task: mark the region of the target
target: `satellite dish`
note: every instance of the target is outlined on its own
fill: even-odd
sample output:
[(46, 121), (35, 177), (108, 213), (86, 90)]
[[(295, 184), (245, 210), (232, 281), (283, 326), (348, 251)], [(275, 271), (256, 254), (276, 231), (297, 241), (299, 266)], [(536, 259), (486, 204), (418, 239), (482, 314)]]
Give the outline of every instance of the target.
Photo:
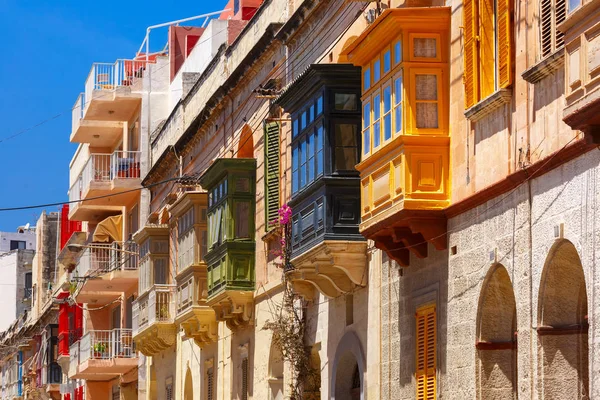
[(25, 230), (29, 230), (30, 226), (30, 223), (27, 223), (24, 228)]

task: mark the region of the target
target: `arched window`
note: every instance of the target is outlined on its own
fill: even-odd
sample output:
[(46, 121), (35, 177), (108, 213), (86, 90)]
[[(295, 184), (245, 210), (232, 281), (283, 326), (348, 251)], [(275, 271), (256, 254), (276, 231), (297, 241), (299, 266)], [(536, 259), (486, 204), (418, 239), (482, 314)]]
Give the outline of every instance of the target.
[(516, 337), (516, 304), (512, 284), (507, 271), (501, 264), (492, 266), (484, 283), (480, 296), (477, 320), (477, 387), (478, 399), (517, 399), (517, 360)]
[(246, 123), (242, 128), (240, 137), (240, 141), (238, 145), (237, 158), (254, 158), (253, 131)]
[(184, 400), (193, 400), (193, 383), (190, 369), (188, 366), (186, 373), (184, 391)]
[(269, 378), (270, 400), (283, 400), (284, 398), (283, 388), (284, 366), (283, 356), (279, 347), (274, 341), (271, 346), (269, 362)]
[(545, 263), (541, 281), (538, 302), (538, 327), (540, 390), (540, 397), (546, 399), (589, 399), (588, 344), (588, 314), (587, 297), (584, 272), (577, 250), (572, 243), (566, 240), (560, 240), (552, 248)]

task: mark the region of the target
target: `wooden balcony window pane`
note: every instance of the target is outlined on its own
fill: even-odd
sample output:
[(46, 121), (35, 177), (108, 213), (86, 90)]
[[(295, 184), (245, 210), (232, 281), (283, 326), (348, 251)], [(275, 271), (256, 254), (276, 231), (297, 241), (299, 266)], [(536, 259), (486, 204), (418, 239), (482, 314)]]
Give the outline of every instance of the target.
[(381, 63), (379, 59), (377, 59), (373, 64), (373, 82), (375, 83), (379, 81), (381, 73)]
[(363, 150), (364, 154), (368, 154), (370, 151), (370, 115), (371, 117), (370, 110), (370, 103), (366, 102), (363, 107)]
[(383, 131), (384, 141), (390, 140), (391, 136), (391, 105), (392, 97), (391, 86), (384, 87), (383, 96), (383, 102), (384, 122)]
[(373, 128), (373, 145), (376, 149), (381, 143), (381, 126), (380, 122), (381, 112), (381, 99), (380, 95), (376, 95), (373, 100), (373, 121), (374, 119)]
[(309, 134), (307, 137), (307, 159), (308, 179), (307, 183), (309, 184), (314, 181), (315, 177), (315, 171), (316, 167), (315, 162), (315, 139), (313, 134)]
[(388, 50), (384, 53), (383, 60), (383, 70), (384, 74), (390, 71), (391, 69), (391, 52), (392, 51)]
[(357, 111), (357, 95), (355, 94), (335, 93), (335, 110), (344, 111)]
[(351, 171), (355, 169), (355, 165), (358, 163), (357, 144), (357, 126), (354, 124), (335, 124), (335, 167), (336, 171)]
[(414, 46), (414, 57), (419, 58), (437, 58), (437, 44), (435, 38), (414, 38), (413, 44)]
[(324, 140), (323, 127), (322, 125), (317, 128), (315, 142), (316, 140), (317, 156), (316, 154), (317, 160), (317, 176), (321, 175), (323, 172), (323, 142)]
[(235, 206), (235, 225), (236, 229), (235, 238), (249, 238), (249, 219), (250, 217), (249, 213), (250, 209), (250, 204), (247, 202), (237, 202)]
[(399, 64), (402, 60), (402, 43), (399, 39), (394, 45), (394, 62), (395, 64)]
[(371, 73), (370, 68), (366, 68), (364, 71), (363, 81), (364, 89), (365, 91), (369, 89), (371, 85)]
[(292, 192), (295, 193), (299, 190), (299, 150), (297, 146), (295, 146), (292, 151), (292, 162), (293, 166), (292, 169)]

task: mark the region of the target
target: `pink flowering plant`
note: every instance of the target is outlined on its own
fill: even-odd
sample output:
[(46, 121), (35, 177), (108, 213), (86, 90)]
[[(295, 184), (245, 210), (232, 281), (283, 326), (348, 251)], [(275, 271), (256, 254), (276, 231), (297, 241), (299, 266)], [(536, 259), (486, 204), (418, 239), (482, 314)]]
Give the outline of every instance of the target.
[(270, 252), (279, 259), (274, 263), (285, 270), (293, 268), (290, 262), (291, 256), (291, 227), (292, 209), (287, 204), (283, 204), (278, 211), (278, 218), (270, 222), (269, 225), (274, 228), (276, 233), (279, 237), (279, 248)]

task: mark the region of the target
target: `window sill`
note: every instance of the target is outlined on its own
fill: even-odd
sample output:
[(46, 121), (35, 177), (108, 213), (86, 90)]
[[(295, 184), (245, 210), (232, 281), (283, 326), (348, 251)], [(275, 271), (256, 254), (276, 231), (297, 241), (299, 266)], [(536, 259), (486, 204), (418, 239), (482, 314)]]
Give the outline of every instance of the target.
[(273, 242), (273, 241), (281, 236), (280, 231), (277, 227), (271, 227), (261, 238), (263, 242), (268, 243)]
[(512, 89), (500, 89), (468, 109), (464, 113), (465, 117), (471, 121), (476, 122), (497, 109), (501, 107), (501, 106), (510, 102), (512, 95)]
[(559, 49), (525, 71), (521, 75), (524, 80), (530, 83), (534, 84), (549, 76), (559, 69), (564, 65), (564, 47)]

